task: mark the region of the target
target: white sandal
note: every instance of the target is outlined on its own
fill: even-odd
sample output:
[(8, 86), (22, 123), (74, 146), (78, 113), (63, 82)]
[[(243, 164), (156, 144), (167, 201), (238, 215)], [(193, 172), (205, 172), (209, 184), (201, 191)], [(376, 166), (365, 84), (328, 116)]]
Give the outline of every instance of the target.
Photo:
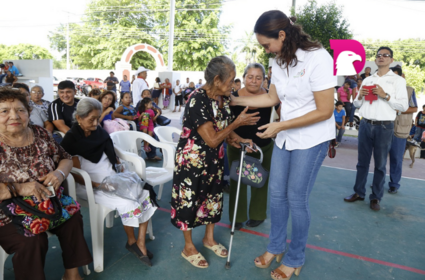
[(201, 253), (196, 254), (194, 255), (188, 256), (182, 251), (181, 253), (182, 257), (188, 261), (189, 263), (198, 268), (206, 268), (209, 266), (207, 262), (204, 266), (198, 264), (202, 261), (206, 261), (206, 260), (202, 255)]
[(210, 246), (206, 244), (203, 246), (212, 251), (218, 256), (226, 259), (228, 254), (224, 255), (222, 255), (223, 250), (227, 250), (222, 244), (218, 244), (216, 245)]

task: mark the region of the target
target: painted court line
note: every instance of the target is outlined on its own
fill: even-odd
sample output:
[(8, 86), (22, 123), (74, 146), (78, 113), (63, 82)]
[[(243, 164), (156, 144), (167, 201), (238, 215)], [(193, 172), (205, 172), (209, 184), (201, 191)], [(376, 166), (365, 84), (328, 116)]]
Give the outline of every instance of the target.
[[(313, 245), (307, 244), (307, 248), (320, 251), (338, 255), (351, 258), (369, 262), (387, 266), (404, 270), (412, 272), (419, 274), (425, 275), (425, 270), (422, 270), (406, 266), (388, 262), (375, 259), (361, 256), (353, 254), (335, 250), (325, 248)], [(267, 238), (269, 238), (270, 235), (243, 228), (239, 231)], [(217, 225), (223, 227), (227, 228), (231, 228), (231, 225), (218, 222)], [(171, 213), (171, 211), (167, 209), (163, 208), (157, 208), (164, 212)], [(288, 239), (287, 242), (291, 242)]]
[[(321, 165), (324, 167), (336, 169), (342, 170), (351, 171), (357, 172), (357, 170), (344, 168), (329, 166), (325, 165)], [(402, 176), (402, 178), (415, 180), (424, 181), (425, 181), (424, 179), (415, 178)], [(367, 172), (370, 174), (374, 174), (374, 172)], [(389, 176), (389, 174), (386, 174), (386, 176)]]

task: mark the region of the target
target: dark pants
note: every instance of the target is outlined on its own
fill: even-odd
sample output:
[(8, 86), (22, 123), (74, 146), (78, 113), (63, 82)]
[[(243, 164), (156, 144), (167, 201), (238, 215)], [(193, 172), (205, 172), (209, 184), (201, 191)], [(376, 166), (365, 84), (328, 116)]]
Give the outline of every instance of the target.
[(341, 143), (342, 141), (342, 137), (345, 132), (345, 128), (344, 124), (341, 123), (343, 122), (337, 122), (338, 125), (341, 126), (341, 129), (336, 128), (336, 142)]
[[(48, 241), (46, 233), (42, 233), (32, 237), (26, 237), (18, 233), (14, 224), (10, 223), (1, 227), (0, 246), (9, 254), (14, 254), (12, 259), (15, 275), (15, 279), (20, 280), (45, 280), (44, 267), (46, 254), (48, 250)], [(84, 237), (83, 230), (83, 220), (79, 211), (73, 217), (60, 226), (50, 231), (52, 233), (57, 235), (62, 249), (62, 256), (65, 269), (70, 269), (86, 265), (92, 262), (92, 258)]]
[(390, 178), (389, 187), (394, 187), (397, 189), (401, 188), (399, 183), (401, 179), (402, 171), (402, 165), (404, 153), (405, 152), (406, 142), (407, 139), (403, 138), (399, 138), (394, 135), (393, 134), (392, 141), (392, 142), (389, 154), (390, 158)]
[[(157, 148), (149, 144), (149, 146), (151, 150), (150, 152), (146, 152), (146, 154), (147, 158), (152, 159), (156, 156), (156, 152)], [(159, 138), (155, 135), (157, 134), (153, 134), (153, 138), (158, 141), (159, 141)], [(156, 128), (156, 123), (155, 126)]]
[[(350, 117), (352, 109), (352, 103), (350, 102), (344, 102), (344, 107), (346, 112), (345, 121), (346, 122), (347, 122), (349, 117)], [(342, 125), (345, 126), (345, 124)]]
[(366, 194), (366, 186), (370, 162), (373, 153), (375, 165), (372, 188), (372, 193), (369, 197), (370, 200), (375, 199), (381, 200), (383, 196), (384, 187), (386, 172), (386, 167), (387, 157), (391, 147), (392, 138), (394, 130), (394, 122), (387, 125), (373, 125), (369, 123), (364, 119), (362, 119), (359, 129), (358, 140), (358, 158), (356, 180), (354, 187), (354, 191), (361, 197), (364, 198)]
[(0, 77), (0, 83), (1, 85), (3, 78), (8, 74), (1, 74)]
[(175, 104), (176, 108), (178, 106), (182, 106), (183, 104), (183, 96), (182, 94), (178, 96), (176, 94), (175, 99)]
[[(269, 180), (268, 178), (265, 184), (262, 188), (257, 188), (251, 187), (251, 197), (248, 208), (248, 195), (247, 185), (241, 183), (239, 197), (236, 220), (236, 222), (245, 222), (248, 218), (248, 209), (249, 207), (249, 219), (254, 220), (265, 220), (267, 216), (266, 212), (267, 210), (267, 200)], [(229, 218), (231, 222), (233, 221), (234, 209), (236, 199), (237, 185), (237, 181), (230, 179), (229, 209)], [(264, 157), (261, 165), (267, 170), (270, 170), (272, 154), (273, 152), (274, 141), (271, 141), (271, 143), (265, 147), (261, 147)], [(241, 150), (229, 145), (227, 148), (227, 155), (230, 164), (235, 160), (240, 160), (241, 154)], [(256, 158), (260, 158), (260, 153), (250, 153), (249, 156)]]

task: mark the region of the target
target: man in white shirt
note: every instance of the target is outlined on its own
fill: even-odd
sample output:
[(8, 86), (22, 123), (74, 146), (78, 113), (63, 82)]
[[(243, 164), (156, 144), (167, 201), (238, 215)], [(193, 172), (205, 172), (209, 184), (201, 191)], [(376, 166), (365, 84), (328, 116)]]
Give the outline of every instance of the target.
[(176, 111), (177, 106), (181, 106), (179, 108), (179, 112), (181, 111), (181, 107), (183, 102), (182, 89), (180, 85), (180, 81), (178, 80), (176, 81), (176, 85), (173, 89), (173, 91), (175, 95), (175, 107), (173, 111), (173, 112), (177, 112)]
[(133, 105), (136, 105), (141, 99), (141, 95), (143, 91), (144, 90), (149, 88), (149, 86), (146, 80), (147, 75), (147, 71), (151, 71), (150, 70), (145, 68), (142, 66), (141, 67), (140, 66), (136, 72), (136, 74), (137, 78), (134, 80), (133, 85), (132, 97), (133, 99)]
[(188, 88), (189, 88), (190, 84), (190, 80), (189, 77), (187, 77), (186, 82), (185, 84), (182, 84), (182, 91), (183, 91)]
[[(366, 185), (372, 153), (374, 157), (375, 167), (372, 189), (372, 193), (369, 197), (370, 201), (370, 208), (375, 211), (379, 211), (380, 207), (379, 203), (383, 196), (386, 171), (386, 167), (387, 157), (391, 147), (391, 143), (394, 131), (394, 121), (398, 112), (405, 112), (408, 108), (408, 97), (405, 80), (390, 70), (390, 65), (393, 61), (393, 51), (387, 47), (379, 47), (376, 57), (375, 62), (378, 67), (378, 72), (368, 77), (363, 81), (362, 86), (358, 95), (354, 102), (354, 106), (359, 108), (359, 113), (363, 118), (360, 124), (358, 139), (358, 158), (356, 180), (354, 187), (354, 194), (343, 199), (347, 202), (353, 202), (359, 200), (364, 200), (366, 193)], [(367, 96), (369, 91), (363, 87), (373, 85), (377, 87), (371, 90), (379, 99), (372, 101)]]
[(202, 81), (202, 79), (199, 79), (199, 83), (195, 85), (196, 90), (197, 89), (203, 86)]

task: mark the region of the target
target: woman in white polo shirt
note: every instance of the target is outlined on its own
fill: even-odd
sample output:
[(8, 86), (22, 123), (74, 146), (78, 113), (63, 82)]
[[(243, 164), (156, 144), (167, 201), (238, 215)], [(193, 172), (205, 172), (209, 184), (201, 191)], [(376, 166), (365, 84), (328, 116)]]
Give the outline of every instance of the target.
[[(303, 32), (301, 26), (294, 24), (295, 18), (289, 19), (282, 11), (275, 10), (266, 12), (258, 19), (254, 29), (258, 41), (265, 49), (267, 53), (272, 53), (276, 55), (272, 66), (273, 72), (269, 94), (247, 97), (232, 98), (232, 105), (263, 107), (273, 106), (281, 102), (281, 117), (280, 122), (269, 123), (258, 129), (267, 129), (262, 133), (256, 134), (262, 138), (271, 138), (276, 137), (272, 158), (269, 185), (271, 216), (271, 224), (270, 241), (266, 252), (255, 259), (255, 266), (262, 268), (267, 268), (275, 257), (279, 262), (285, 252), (285, 255), (280, 266), (271, 273), (272, 279), (287, 279), (294, 273), (298, 275), (305, 260), (305, 251), (310, 221), (310, 214), (308, 200), (319, 169), (327, 153), (330, 140), (335, 138), (335, 133), (333, 112), (334, 88), (337, 84), (337, 79), (333, 74), (333, 61), (328, 52), (317, 42), (312, 42), (309, 36)], [(291, 242), (286, 251), (287, 227), (289, 215), (292, 219), (292, 229)]]

